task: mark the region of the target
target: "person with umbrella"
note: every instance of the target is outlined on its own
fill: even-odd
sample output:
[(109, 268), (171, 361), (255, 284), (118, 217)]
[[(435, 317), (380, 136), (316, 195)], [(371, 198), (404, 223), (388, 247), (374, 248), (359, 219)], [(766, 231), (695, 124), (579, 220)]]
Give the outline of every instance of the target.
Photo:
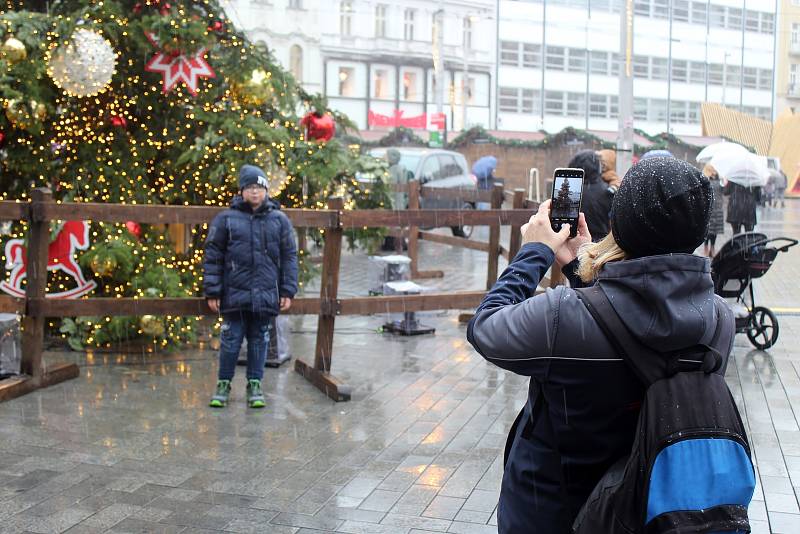
[[(489, 155), (482, 157), (475, 162), (472, 167), (472, 174), (476, 177), (478, 189), (483, 190), (491, 190), (494, 180), (494, 172), (497, 166), (497, 157)], [(477, 202), (476, 207), (480, 210), (485, 210), (489, 209), (491, 205), (485, 202)]]
[(727, 213), (727, 219), (735, 236), (743, 230), (752, 232), (757, 222), (756, 207), (761, 188), (766, 184), (769, 177), (769, 170), (764, 162), (752, 153), (727, 150), (716, 153), (708, 163), (719, 173), (720, 178), (727, 182), (723, 189), (723, 194), (729, 197)]

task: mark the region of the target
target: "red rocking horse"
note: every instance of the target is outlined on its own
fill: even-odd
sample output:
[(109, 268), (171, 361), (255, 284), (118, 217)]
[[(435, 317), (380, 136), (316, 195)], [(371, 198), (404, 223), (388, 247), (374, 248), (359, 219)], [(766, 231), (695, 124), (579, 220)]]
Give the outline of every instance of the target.
[[(53, 271), (60, 270), (73, 278), (77, 284), (76, 288), (64, 292), (47, 294), (47, 298), (76, 298), (89, 292), (95, 288), (97, 284), (92, 280), (86, 280), (75, 258), (75, 250), (86, 250), (89, 246), (89, 224), (85, 221), (68, 221), (63, 224), (55, 239), (48, 245), (48, 256), (47, 271)], [(21, 284), (27, 273), (27, 252), (22, 239), (11, 239), (5, 245), (6, 267), (11, 271), (9, 281), (0, 281), (0, 289), (15, 297), (25, 297), (25, 292)]]

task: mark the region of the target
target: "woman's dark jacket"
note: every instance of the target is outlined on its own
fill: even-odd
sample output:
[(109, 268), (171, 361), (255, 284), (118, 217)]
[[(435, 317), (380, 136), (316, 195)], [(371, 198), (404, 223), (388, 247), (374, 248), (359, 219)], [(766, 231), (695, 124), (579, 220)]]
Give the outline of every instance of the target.
[(727, 223), (741, 224), (747, 226), (755, 226), (756, 222), (756, 209), (758, 188), (749, 188), (733, 182), (729, 182), (723, 189), (725, 195), (730, 197), (728, 201), (727, 218)]
[(210, 225), (205, 245), (204, 270), (204, 291), (206, 298), (221, 298), (221, 312), (245, 311), (275, 315), (279, 314), (279, 297), (293, 298), (297, 290), (297, 279), (298, 269), (295, 239), (291, 222), (281, 211), (278, 203), (270, 199), (254, 210), (239, 195), (233, 198), (230, 208), (217, 215)]
[[(486, 360), (521, 375), (530, 376), (528, 399), (510, 433), (498, 512), (499, 533), (565, 534), (594, 485), (613, 462), (630, 453), (644, 387), (613, 348), (573, 289), (562, 286), (534, 296), (535, 288), (554, 259), (553, 251), (541, 243), (525, 244), (480, 305), (468, 327), (467, 339)], [(597, 281), (632, 334), (655, 351), (670, 351), (710, 342), (720, 320), (723, 328), (717, 349), (727, 357), (732, 347), (734, 331), (733, 315), (722, 299), (714, 295), (709, 260), (688, 253), (647, 257), (605, 264)]]
[(709, 224), (708, 235), (715, 235), (724, 233), (724, 209), (723, 188), (718, 178), (710, 180), (713, 193), (713, 200)]

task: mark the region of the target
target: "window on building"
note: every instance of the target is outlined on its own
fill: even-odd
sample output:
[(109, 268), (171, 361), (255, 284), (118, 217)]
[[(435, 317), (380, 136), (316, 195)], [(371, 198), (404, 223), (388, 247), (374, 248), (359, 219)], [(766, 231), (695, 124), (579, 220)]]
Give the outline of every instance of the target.
[(352, 32), (352, 22), (353, 6), (351, 1), (342, 1), (340, 4), (340, 33), (344, 36), (350, 36)]
[(607, 95), (590, 94), (589, 101), (589, 116), (595, 118), (606, 118), (609, 114)]
[(707, 21), (708, 13), (708, 3), (701, 1), (691, 1), (691, 22), (694, 24), (700, 24), (705, 25)]
[(404, 16), (404, 39), (407, 41), (414, 41), (414, 25), (416, 10), (412, 9), (405, 9)]
[(289, 0), (288, 7), (291, 9), (303, 9), (302, 0)]
[(745, 26), (747, 31), (751, 31), (756, 32), (760, 31), (760, 13), (756, 11), (746, 10), (745, 13)]
[(649, 59), (651, 59), (651, 79), (658, 80), (668, 80), (668, 62), (667, 58), (653, 57)]
[(381, 38), (386, 37), (386, 19), (387, 5), (380, 4), (375, 7), (375, 37), (379, 37)]
[(649, 57), (647, 56), (634, 55), (633, 62), (633, 72), (635, 78), (647, 79), (650, 75), (649, 70)]
[(463, 45), (466, 50), (472, 50), (472, 38), (473, 34), (472, 27), (472, 19), (468, 16), (463, 18)]
[(619, 97), (616, 95), (610, 95), (609, 98), (610, 105), (609, 106), (609, 118), (617, 118), (619, 114)]
[(609, 54), (605, 51), (591, 51), (590, 56), (590, 73), (596, 74), (607, 75), (609, 71)]
[(667, 109), (666, 100), (656, 99), (650, 99), (649, 102), (648, 116), (648, 120), (656, 122), (665, 122), (667, 115)]
[(405, 71), (402, 75), (402, 98), (406, 101), (417, 101), (421, 100), (421, 92), (419, 89), (419, 77), (417, 72), (411, 71)]
[(545, 115), (553, 115), (560, 116), (564, 115), (564, 93), (557, 91), (545, 91)]
[(728, 86), (739, 86), (741, 77), (740, 67), (733, 65), (728, 65), (726, 69), (725, 78), (725, 84)]
[(520, 108), (522, 113), (541, 114), (540, 99), (540, 93), (538, 90), (526, 89), (522, 89), (521, 92)]
[(501, 87), (499, 92), (500, 100), (500, 111), (531, 114), (535, 112), (540, 114), (539, 104), (540, 92), (530, 89), (525, 89)]
[(375, 68), (373, 71), (373, 92), (372, 96), (376, 99), (388, 99), (392, 97), (392, 92), (390, 86), (390, 79), (388, 70), (383, 68)]
[(652, 0), (652, 8), (651, 15), (653, 18), (668, 19), (669, 17), (669, 10), (670, 0)]
[(650, 0), (636, 0), (634, 3), (634, 14), (649, 17), (651, 13), (650, 8)]
[(746, 88), (750, 88), (754, 89), (758, 88), (758, 69), (754, 67), (745, 67), (742, 73), (742, 85)]
[(611, 68), (611, 76), (618, 76), (621, 70), (623, 63), (622, 55), (618, 53), (614, 52), (611, 55), (611, 62), (610, 66)]
[(723, 64), (713, 63), (715, 64), (709, 64), (708, 83), (712, 85), (723, 85)]
[(500, 87), (498, 95), (499, 97), (499, 111), (504, 112), (518, 112), (518, 95), (519, 89), (516, 88)]
[(672, 80), (676, 82), (688, 82), (688, 68), (687, 61), (683, 60), (673, 59), (672, 64)]
[(522, 66), (528, 68), (541, 68), (541, 45), (532, 43), (523, 43), (522, 56)]
[(795, 90), (789, 92), (797, 92), (798, 84), (798, 79), (800, 75), (800, 65), (794, 63), (790, 65), (789, 74), (789, 85)]
[(571, 72), (586, 72), (586, 51), (582, 49), (571, 48), (568, 49), (567, 70)]
[(709, 12), (710, 26), (714, 27), (723, 28), (725, 27), (725, 7), (720, 5), (712, 4)]
[(338, 75), (339, 81), (339, 89), (338, 96), (350, 97), (354, 96), (355, 90), (354, 69), (351, 67), (339, 67)]
[(758, 85), (760, 90), (772, 90), (772, 85), (773, 71), (769, 69), (759, 69), (759, 81)]
[(705, 71), (706, 67), (705, 63), (697, 61), (690, 61), (688, 68), (688, 79), (689, 83), (701, 84), (705, 84)]
[(648, 100), (645, 98), (634, 98), (634, 120), (647, 120), (648, 116)]
[(690, 18), (690, 2), (687, 0), (674, 0), (673, 11), (673, 17), (675, 21), (682, 22), (689, 22)]
[(672, 101), (670, 108), (670, 121), (672, 122), (683, 123), (687, 122), (687, 102), (683, 101)]
[(687, 122), (691, 124), (699, 124), (701, 121), (701, 102), (689, 102), (687, 110)]
[(566, 101), (566, 115), (572, 117), (583, 117), (586, 113), (586, 99), (584, 93), (580, 93), (568, 92)]
[(290, 70), (295, 79), (299, 82), (303, 82), (303, 49), (298, 45), (292, 45), (290, 48)]
[(791, 43), (794, 44), (800, 43), (800, 23), (792, 23), (791, 27), (790, 40)]
[(761, 21), (760, 32), (767, 34), (772, 34), (774, 31), (774, 14), (761, 12)]
[(565, 48), (556, 46), (546, 46), (546, 68), (554, 70), (564, 70), (565, 58)]
[(742, 9), (738, 8), (728, 7), (727, 16), (727, 28), (735, 30), (741, 30), (743, 19), (743, 14)]
[(520, 43), (508, 41), (500, 41), (500, 60), (502, 65), (513, 66), (519, 66), (519, 47)]

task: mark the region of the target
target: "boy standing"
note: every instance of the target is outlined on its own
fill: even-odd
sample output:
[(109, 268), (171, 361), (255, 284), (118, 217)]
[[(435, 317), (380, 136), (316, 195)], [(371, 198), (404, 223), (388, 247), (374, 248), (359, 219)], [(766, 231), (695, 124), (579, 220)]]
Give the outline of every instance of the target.
[(210, 402), (210, 407), (223, 407), (227, 405), (238, 356), (243, 339), (247, 337), (247, 398), (250, 408), (262, 408), (266, 404), (261, 385), (269, 339), (269, 323), (279, 312), (288, 310), (297, 289), (297, 256), (293, 228), (287, 216), (280, 211), (280, 205), (267, 197), (268, 182), (264, 171), (254, 165), (243, 165), (239, 174), (239, 195), (235, 196), (229, 209), (216, 216), (210, 225), (205, 245), (204, 272), (204, 292), (211, 310), (222, 314), (224, 322), (221, 328), (218, 380), (215, 393)]

